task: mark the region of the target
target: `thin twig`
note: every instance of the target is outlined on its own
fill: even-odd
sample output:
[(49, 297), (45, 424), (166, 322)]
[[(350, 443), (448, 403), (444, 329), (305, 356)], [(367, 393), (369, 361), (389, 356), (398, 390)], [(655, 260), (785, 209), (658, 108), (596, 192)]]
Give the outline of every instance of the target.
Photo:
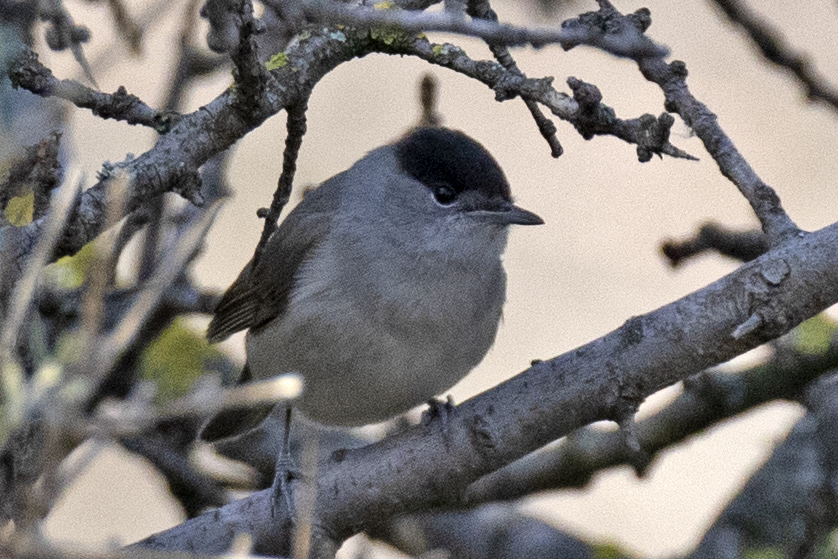
[[(556, 135), (556, 125), (543, 114), (536, 101), (528, 98), (522, 98), (535, 121), (540, 132), (550, 147), (552, 157), (557, 158), (562, 155), (563, 149)], [(495, 58), (505, 69), (514, 74), (526, 77), (517, 65), (506, 46), (490, 41), (486, 41)], [(469, 14), (479, 19), (495, 23), (499, 20), (496, 13), (490, 6), (488, 0), (473, 0), (468, 7)]]
[(258, 215), (264, 218), (265, 222), (261, 236), (255, 252), (251, 269), (255, 269), (269, 239), (277, 228), (277, 222), (282, 210), (289, 200), (292, 189), (294, 176), (296, 171), (296, 162), (307, 127), (306, 122), (307, 99), (287, 108), (287, 133), (283, 155), (283, 169), (269, 209), (261, 208)]
[(94, 114), (103, 118), (125, 121), (129, 124), (138, 124), (153, 128), (160, 133), (166, 133), (177, 121), (179, 115), (169, 112), (160, 112), (151, 108), (129, 92), (121, 85), (114, 94), (106, 94), (91, 89), (73, 80), (66, 79), (58, 80), (51, 71), (39, 62), (37, 54), (28, 47), (24, 47), (12, 65), (9, 75), (14, 87), (25, 89), (43, 97), (57, 97), (69, 101), (78, 107), (91, 109)]
[(834, 110), (838, 110), (838, 91), (820, 75), (806, 56), (796, 52), (782, 39), (780, 30), (774, 28), (765, 20), (750, 11), (746, 5), (738, 0), (711, 0), (721, 8), (730, 21), (743, 29), (768, 61), (793, 73), (799, 82), (805, 87), (808, 100), (822, 101), (828, 105)]
[(615, 30), (590, 26), (567, 26), (565, 22), (560, 29), (545, 28), (531, 29), (476, 19), (469, 20), (447, 13), (431, 13), (399, 10), (375, 9), (362, 6), (352, 7), (339, 3), (321, 0), (314, 0), (302, 3), (307, 16), (321, 22), (346, 24), (362, 28), (374, 26), (394, 26), (406, 32), (438, 31), (476, 37), (501, 45), (512, 46), (530, 45), (538, 47), (556, 43), (567, 49), (580, 45), (586, 45), (600, 47), (617, 56), (625, 57), (652, 56), (665, 56), (669, 53), (666, 48), (656, 44), (632, 28)]
[(197, 220), (181, 237), (178, 244), (158, 266), (154, 274), (146, 283), (145, 289), (126, 315), (126, 317), (114, 331), (103, 339), (94, 352), (96, 356), (92, 363), (96, 371), (94, 378), (99, 378), (110, 370), (122, 350), (130, 344), (156, 306), (168, 287), (182, 272), (184, 267), (195, 255), (196, 248), (203, 242), (206, 233), (221, 206), (221, 202), (217, 202), (202, 214)]
[(691, 160), (697, 159), (669, 142), (669, 132), (675, 119), (665, 112), (659, 117), (647, 114), (638, 118), (625, 120), (617, 117), (614, 110), (601, 102), (601, 94), (596, 97), (590, 93), (595, 87), (574, 78), (568, 80), (574, 94), (573, 98), (552, 88), (552, 78), (534, 79), (512, 74), (499, 64), (471, 59), (461, 48), (450, 44), (433, 44), (421, 36), (391, 45), (379, 45), (382, 51), (416, 56), (431, 63), (445, 67), (482, 82), (494, 90), (498, 100), (506, 100), (519, 96), (532, 99), (545, 106), (557, 117), (572, 124), (587, 140), (597, 135), (611, 135), (637, 146), (640, 161), (650, 161), (652, 153)]

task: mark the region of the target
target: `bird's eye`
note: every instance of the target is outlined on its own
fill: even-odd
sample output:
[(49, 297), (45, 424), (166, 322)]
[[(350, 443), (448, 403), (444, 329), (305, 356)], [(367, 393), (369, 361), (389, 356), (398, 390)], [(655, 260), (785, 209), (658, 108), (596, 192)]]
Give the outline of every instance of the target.
[(433, 186), (433, 194), (436, 201), (440, 204), (446, 206), (450, 205), (457, 199), (457, 192), (450, 186), (446, 184), (442, 184)]

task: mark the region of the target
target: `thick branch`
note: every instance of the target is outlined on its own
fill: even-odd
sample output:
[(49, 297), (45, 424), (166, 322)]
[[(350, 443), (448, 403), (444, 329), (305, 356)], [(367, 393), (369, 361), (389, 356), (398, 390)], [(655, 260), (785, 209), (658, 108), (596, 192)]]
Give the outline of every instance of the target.
[(660, 451), (675, 445), (717, 423), (772, 400), (798, 398), (806, 384), (820, 376), (834, 371), (838, 364), (838, 339), (834, 339), (827, 351), (817, 355), (792, 353), (784, 349), (768, 363), (737, 373), (707, 371), (685, 380), (684, 392), (666, 408), (636, 424), (636, 433), (641, 452), (632, 452), (625, 443), (622, 433), (615, 431), (608, 432), (588, 427), (572, 434), (558, 446), (550, 446), (511, 464), (479, 480), (469, 488), (467, 498), (469, 504), (500, 500), (516, 499), (541, 491), (586, 485), (597, 471), (620, 465), (632, 465), (640, 475), (644, 473)]
[[(536, 365), (516, 377), (464, 403), (444, 431), (439, 422), (417, 427), (368, 447), (337, 454), (319, 465), (317, 524), (329, 537), (323, 541), (339, 540), (400, 513), (420, 510), (457, 499), (473, 481), (590, 422), (618, 417), (657, 390), (742, 353), (780, 335), (805, 319), (838, 301), (838, 223), (812, 234), (794, 239), (714, 283), (654, 312), (629, 320), (623, 327), (577, 350)], [(269, 491), (264, 491), (140, 542), (139, 546), (205, 552), (226, 550), (233, 532), (251, 531), (261, 552), (270, 552), (276, 540), (275, 526), (271, 523)], [(733, 335), (752, 316), (760, 316), (759, 326), (743, 336)]]

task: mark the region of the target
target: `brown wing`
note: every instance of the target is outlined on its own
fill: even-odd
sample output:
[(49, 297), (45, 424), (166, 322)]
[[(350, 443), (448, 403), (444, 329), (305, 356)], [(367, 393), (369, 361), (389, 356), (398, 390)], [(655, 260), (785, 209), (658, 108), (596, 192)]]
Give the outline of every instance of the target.
[(247, 265), (224, 295), (216, 308), (207, 332), (207, 339), (212, 343), (219, 342), (240, 331), (261, 326), (280, 316), (286, 310), (296, 274), (311, 252), (325, 237), (328, 232), (328, 219), (338, 201), (326, 202), (320, 192), (326, 185), (309, 193), (301, 204), (290, 213), (270, 239), (255, 272), (251, 270), (252, 262)]

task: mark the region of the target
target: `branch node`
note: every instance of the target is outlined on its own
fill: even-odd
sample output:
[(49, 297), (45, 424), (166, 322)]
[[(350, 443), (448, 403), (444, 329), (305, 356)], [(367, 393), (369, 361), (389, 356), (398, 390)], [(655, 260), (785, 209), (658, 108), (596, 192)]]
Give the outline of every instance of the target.
[(752, 334), (763, 326), (765, 322), (761, 314), (757, 312), (753, 314), (743, 323), (736, 328), (732, 334), (732, 336), (735, 340), (739, 340), (750, 334)]

